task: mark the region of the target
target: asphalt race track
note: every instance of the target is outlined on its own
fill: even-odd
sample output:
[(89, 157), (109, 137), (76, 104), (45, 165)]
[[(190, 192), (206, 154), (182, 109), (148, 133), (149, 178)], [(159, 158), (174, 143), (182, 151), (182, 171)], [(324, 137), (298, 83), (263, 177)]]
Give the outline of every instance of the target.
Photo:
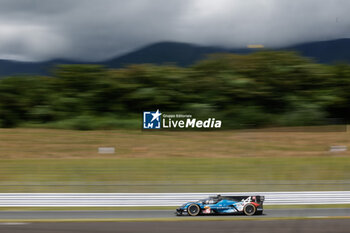
[[(187, 232), (196, 233), (219, 232), (217, 233), (235, 232), (290, 233), (294, 232), (303, 233), (341, 233), (350, 232), (350, 209), (342, 208), (327, 208), (323, 209), (284, 209), (266, 210), (264, 215), (251, 217), (247, 216), (220, 216), (219, 218), (214, 216), (204, 216), (192, 217), (184, 216), (178, 217), (174, 215), (173, 211), (163, 210), (101, 211), (0, 211), (0, 232), (23, 233), (63, 233), (84, 232), (88, 233), (97, 232), (107, 233), (112, 232), (132, 233), (130, 232), (170, 233)], [(56, 222), (61, 220), (72, 220), (76, 222)], [(272, 219), (280, 217), (291, 218), (291, 219)], [(304, 217), (307, 219), (292, 219)]]
[(15, 223), (0, 225), (0, 232), (23, 233), (73, 233), (77, 232), (92, 233), (94, 232), (105, 233), (119, 232), (124, 233), (176, 233), (180, 232), (201, 233), (219, 233), (244, 232), (249, 233), (253, 232), (268, 233), (348, 233), (350, 228), (350, 223), (349, 219), (310, 219), (306, 220), (269, 220), (263, 221), (259, 220), (245, 221), (194, 221), (142, 222), (59, 222), (25, 223), (27, 224)]
[[(199, 216), (195, 217), (183, 216), (178, 217), (174, 215), (174, 211), (164, 210), (132, 210), (110, 211), (105, 211), (0, 211), (0, 220), (13, 219), (27, 219), (31, 220), (40, 219), (50, 219), (54, 220), (65, 219), (97, 219), (95, 220), (104, 219), (112, 219), (116, 218), (125, 219), (142, 219), (155, 218), (159, 219), (166, 218), (164, 219), (175, 218), (175, 219), (182, 218), (211, 218), (214, 216)], [(254, 216), (254, 218), (297, 217), (337, 217), (339, 216), (350, 217), (350, 208), (315, 208), (313, 209), (273, 209), (265, 210), (263, 215)], [(220, 218), (234, 218), (234, 215), (220, 215)], [(242, 217), (250, 218), (252, 217), (241, 215), (239, 216)]]

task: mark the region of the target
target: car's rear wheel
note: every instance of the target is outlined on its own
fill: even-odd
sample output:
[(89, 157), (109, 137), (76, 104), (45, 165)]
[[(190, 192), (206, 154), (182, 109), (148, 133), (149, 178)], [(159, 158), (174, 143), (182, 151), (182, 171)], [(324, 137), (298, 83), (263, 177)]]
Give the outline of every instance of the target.
[(243, 210), (245, 215), (250, 216), (254, 215), (256, 212), (256, 208), (253, 204), (249, 203), (246, 205), (245, 205)]
[(190, 204), (192, 205), (188, 206), (187, 210), (189, 215), (192, 216), (197, 216), (200, 212), (200, 207), (196, 204)]

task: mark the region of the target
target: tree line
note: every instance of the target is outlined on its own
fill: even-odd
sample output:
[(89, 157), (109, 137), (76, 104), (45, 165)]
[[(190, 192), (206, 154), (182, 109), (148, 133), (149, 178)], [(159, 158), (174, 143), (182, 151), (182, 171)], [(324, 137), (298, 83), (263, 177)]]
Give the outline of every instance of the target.
[(156, 65), (150, 64), (130, 65), (120, 69), (110, 69), (97, 65), (59, 65), (54, 68), (50, 76), (13, 76), (0, 79), (0, 127), (19, 127), (17, 126), (89, 129), (140, 128), (142, 112), (159, 109), (163, 112), (191, 114), (199, 118), (213, 117), (223, 120), (223, 128), (249, 128), (275, 126), (287, 126), (331, 124), (335, 119), (345, 122), (349, 121), (350, 103), (350, 66), (346, 64), (323, 65), (301, 56), (293, 52), (281, 51), (262, 51), (246, 55), (228, 54), (214, 54), (190, 67), (180, 67), (173, 65)]

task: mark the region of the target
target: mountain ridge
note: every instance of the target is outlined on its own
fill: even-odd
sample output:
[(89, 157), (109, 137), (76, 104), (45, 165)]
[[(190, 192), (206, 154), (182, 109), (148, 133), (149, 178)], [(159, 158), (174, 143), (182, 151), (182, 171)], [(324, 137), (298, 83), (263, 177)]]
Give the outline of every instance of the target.
[[(20, 75), (24, 74), (41, 75), (49, 75), (56, 64), (97, 64), (104, 65), (110, 68), (119, 68), (129, 64), (151, 63), (154, 64), (173, 64), (181, 66), (189, 66), (200, 60), (205, 58), (207, 54), (216, 53), (233, 53), (244, 54), (256, 51), (255, 49), (241, 48), (226, 48), (215, 46), (204, 46), (188, 43), (164, 41), (148, 45), (128, 53), (114, 58), (99, 62), (82, 62), (65, 59), (57, 59), (41, 62), (25, 62), (9, 60), (0, 60), (0, 76)], [(326, 63), (345, 62), (350, 63), (350, 39), (345, 38), (336, 40), (320, 41), (303, 43), (281, 48), (274, 50), (291, 50), (299, 52), (303, 56), (309, 57), (320, 63)]]

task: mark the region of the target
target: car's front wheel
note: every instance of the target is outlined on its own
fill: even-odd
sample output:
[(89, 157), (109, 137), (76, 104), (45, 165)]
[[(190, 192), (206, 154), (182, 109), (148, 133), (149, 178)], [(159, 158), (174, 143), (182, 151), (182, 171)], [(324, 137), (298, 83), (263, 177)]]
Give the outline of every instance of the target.
[(187, 211), (190, 216), (197, 216), (200, 212), (200, 207), (196, 204), (190, 204), (192, 205), (188, 206)]
[(249, 203), (246, 205), (245, 205), (243, 210), (245, 215), (250, 216), (254, 215), (256, 212), (256, 208), (253, 204)]

